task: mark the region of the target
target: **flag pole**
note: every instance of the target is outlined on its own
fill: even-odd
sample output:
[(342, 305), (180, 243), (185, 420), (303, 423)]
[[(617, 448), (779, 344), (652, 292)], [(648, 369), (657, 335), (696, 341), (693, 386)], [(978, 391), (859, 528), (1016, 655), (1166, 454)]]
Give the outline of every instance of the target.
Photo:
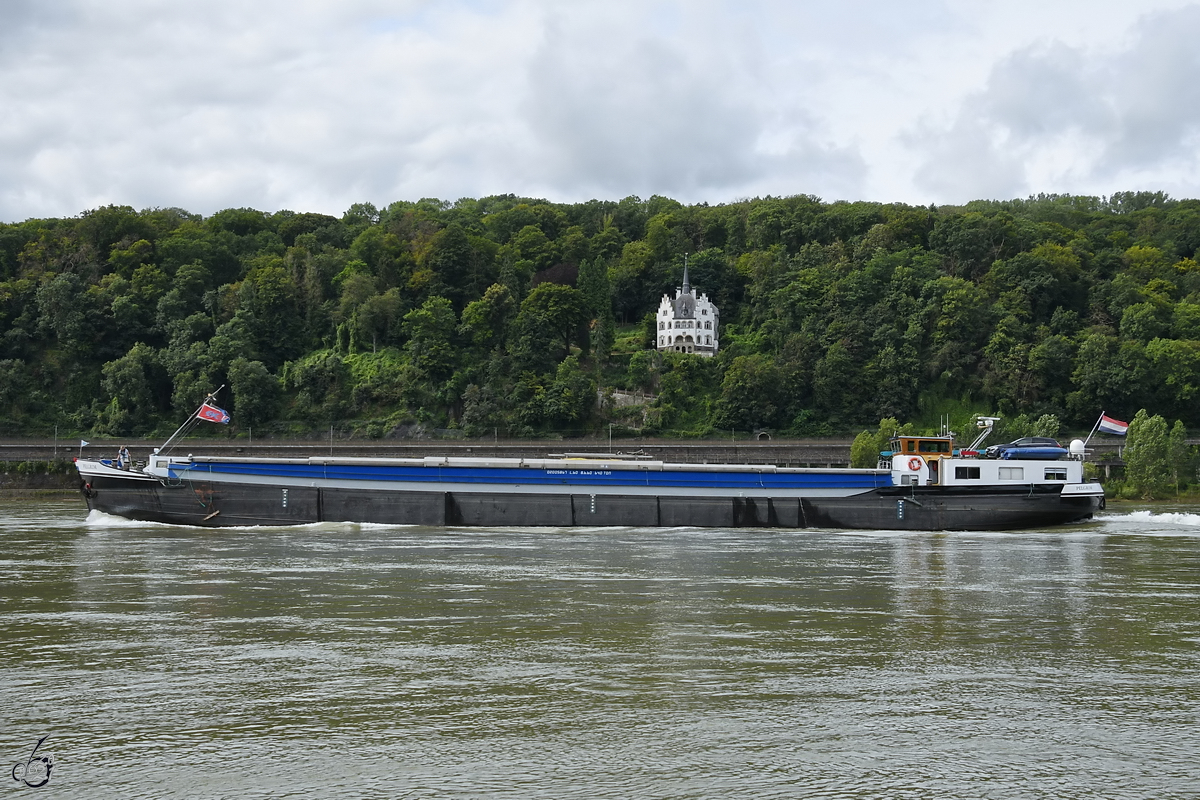
[(218, 393), (226, 386), (223, 384), (216, 390), (208, 394), (202, 402), (192, 414), (188, 418), (156, 451), (160, 454), (165, 454), (170, 444), (184, 432), (185, 428), (187, 428), (198, 419), (199, 414), (204, 405), (213, 401)]
[(1084, 443), (1084, 447), (1086, 447), (1092, 436), (1097, 430), (1100, 423), (1103, 419), (1106, 411), (1102, 411), (1095, 424), (1092, 430), (1089, 434)]

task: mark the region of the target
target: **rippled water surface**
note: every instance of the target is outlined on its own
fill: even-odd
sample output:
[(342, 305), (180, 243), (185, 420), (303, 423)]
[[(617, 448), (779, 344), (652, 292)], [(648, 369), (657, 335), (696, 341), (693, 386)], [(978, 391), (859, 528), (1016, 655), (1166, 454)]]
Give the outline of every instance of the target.
[(85, 513), (77, 502), (0, 503), (0, 757), (24, 765), (38, 739), (53, 762), (49, 785), (37, 791), (0, 773), (9, 790), (57, 797), (688, 798), (1200, 798), (1200, 515), (1186, 509), (1110, 512), (1092, 524), (1006, 534), (666, 529), (448, 529), (323, 524), (298, 528), (211, 530), (140, 524)]

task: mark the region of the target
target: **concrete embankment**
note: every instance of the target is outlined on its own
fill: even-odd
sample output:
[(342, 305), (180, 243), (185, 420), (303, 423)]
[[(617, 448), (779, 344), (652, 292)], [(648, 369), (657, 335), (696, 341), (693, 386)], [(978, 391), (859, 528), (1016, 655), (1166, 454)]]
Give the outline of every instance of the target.
[(7, 497), (66, 492), (72, 492), (78, 489), (80, 481), (70, 460), (61, 460), (33, 461), (25, 460), (9, 462), (0, 460), (0, 497)]

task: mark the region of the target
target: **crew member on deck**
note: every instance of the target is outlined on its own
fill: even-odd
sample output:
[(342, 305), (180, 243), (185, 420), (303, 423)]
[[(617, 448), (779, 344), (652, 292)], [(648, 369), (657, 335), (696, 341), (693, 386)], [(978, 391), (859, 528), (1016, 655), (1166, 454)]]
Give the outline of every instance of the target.
[(119, 451), (117, 462), (117, 469), (130, 470), (130, 455), (127, 447), (122, 446)]

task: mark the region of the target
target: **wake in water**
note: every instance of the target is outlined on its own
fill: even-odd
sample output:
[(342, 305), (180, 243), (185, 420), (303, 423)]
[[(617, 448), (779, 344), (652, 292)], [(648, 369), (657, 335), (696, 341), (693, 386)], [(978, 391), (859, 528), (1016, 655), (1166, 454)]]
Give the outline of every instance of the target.
[(1096, 521), (1102, 523), (1104, 535), (1151, 536), (1193, 538), (1200, 536), (1200, 512), (1193, 512), (1188, 507), (1180, 511), (1178, 506), (1157, 511), (1150, 509), (1139, 509), (1123, 513), (1111, 513), (1097, 517)]
[[(1180, 511), (1156, 511), (1141, 509), (1125, 513), (1109, 513), (1097, 517), (1094, 522), (1102, 522), (1107, 530), (1095, 530), (1099, 534), (1122, 533), (1136, 535), (1174, 535), (1191, 536), (1200, 535), (1200, 512)], [(418, 528), (423, 526), (401, 524), (340, 522), (328, 521), (291, 526), (234, 526), (218, 528), (132, 520), (92, 509), (87, 516), (84, 525), (95, 531), (146, 527), (166, 529), (215, 531), (304, 529), (338, 531), (404, 529)], [(843, 535), (877, 538), (924, 536), (929, 532), (883, 531), (838, 531)], [(553, 529), (491, 528), (478, 531), (471, 529), (455, 530), (459, 533), (482, 532), (490, 534), (500, 530), (516, 532), (546, 531)], [(601, 532), (627, 533), (640, 530), (632, 528), (575, 529), (576, 533), (585, 534)], [(658, 535), (682, 532), (713, 534), (712, 530), (679, 528), (675, 530), (653, 529)], [(1066, 533), (1078, 533), (1078, 528), (1071, 526), (1062, 526), (1054, 529)], [(1022, 535), (1021, 531), (1011, 532), (990, 532), (994, 536)], [(814, 531), (797, 530), (793, 533), (811, 535)], [(973, 535), (986, 535), (983, 531)]]
[(1147, 510), (1140, 510), (1114, 518), (1138, 522), (1144, 522), (1175, 525), (1200, 528), (1200, 514), (1181, 512), (1165, 512), (1157, 513)]
[(150, 527), (168, 529), (186, 529), (210, 531), (267, 530), (301, 529), (320, 530), (337, 530), (356, 529), (368, 530), (416, 526), (375, 523), (338, 522), (328, 521), (296, 525), (230, 526), (214, 527), (185, 525), (169, 523), (134, 520), (110, 514), (97, 510), (91, 510), (84, 523), (91, 529), (139, 528)]

